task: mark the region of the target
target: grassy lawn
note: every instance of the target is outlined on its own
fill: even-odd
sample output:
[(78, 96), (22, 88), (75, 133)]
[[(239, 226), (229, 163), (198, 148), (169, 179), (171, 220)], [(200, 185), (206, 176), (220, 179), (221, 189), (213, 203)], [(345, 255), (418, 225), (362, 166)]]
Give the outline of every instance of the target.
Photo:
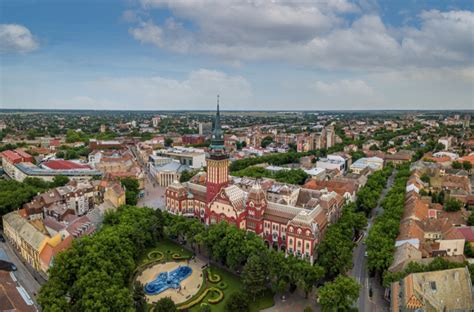
[(148, 258), (148, 254), (153, 251), (158, 251), (164, 254), (164, 261), (173, 261), (172, 255), (177, 253), (181, 256), (186, 256), (191, 257), (192, 253), (172, 241), (164, 239), (157, 243), (157, 246), (147, 249), (140, 259), (139, 261), (139, 265), (142, 265), (152, 260)]
[[(227, 300), (232, 293), (241, 290), (245, 291), (244, 286), (238, 277), (230, 273), (219, 268), (213, 267), (211, 266), (212, 273), (220, 275), (222, 281), (226, 283), (227, 287), (223, 290), (224, 294), (224, 299), (217, 304), (209, 304), (211, 311), (216, 312), (224, 311), (224, 307)], [(262, 309), (270, 307), (274, 305), (273, 296), (272, 291), (267, 291), (263, 297), (257, 299), (256, 302), (250, 302), (251, 309), (249, 311), (254, 312), (260, 311)], [(200, 304), (197, 304), (188, 311), (194, 312), (198, 312)], [(201, 302), (207, 302), (211, 295), (207, 295)], [(218, 283), (214, 284), (209, 282), (207, 284), (208, 287), (215, 287)], [(198, 292), (200, 293), (204, 291), (205, 287), (201, 287), (203, 288)]]
[[(203, 277), (203, 285), (196, 295), (187, 302), (189, 302), (201, 295), (205, 290), (212, 287), (219, 288), (218, 285), (221, 281), (228, 285), (222, 290), (224, 294), (224, 299), (220, 302), (216, 304), (208, 304), (212, 312), (217, 312), (224, 311), (224, 307), (230, 295), (234, 292), (241, 290), (245, 292), (244, 286), (238, 276), (216, 267), (211, 266), (212, 275), (217, 274), (222, 278), (219, 282), (215, 283), (208, 281), (204, 281), (204, 274)], [(165, 239), (158, 242), (156, 246), (147, 250), (146, 251), (139, 260), (139, 265), (142, 265), (154, 260), (148, 258), (148, 254), (154, 251), (162, 252), (163, 256), (163, 262), (174, 261), (171, 256), (174, 254), (178, 254), (181, 256), (191, 256), (193, 254), (172, 241)], [(251, 308), (250, 312), (256, 312), (274, 305), (273, 294), (269, 289), (265, 294), (265, 295), (255, 301), (250, 303)], [(207, 294), (201, 302), (189, 309), (189, 311), (194, 312), (198, 311), (201, 303), (209, 301), (207, 300), (216, 296), (213, 292)]]

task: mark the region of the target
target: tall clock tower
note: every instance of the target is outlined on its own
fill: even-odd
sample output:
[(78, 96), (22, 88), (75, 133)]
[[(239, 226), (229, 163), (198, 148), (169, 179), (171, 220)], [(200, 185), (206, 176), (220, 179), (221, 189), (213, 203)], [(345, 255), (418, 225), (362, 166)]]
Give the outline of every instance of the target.
[(224, 187), (228, 186), (229, 182), (229, 175), (228, 171), (229, 165), (229, 157), (224, 148), (224, 138), (221, 126), (219, 106), (219, 95), (217, 98), (217, 110), (212, 133), (211, 144), (209, 150), (209, 156), (207, 160), (207, 195), (206, 193), (207, 205), (211, 202), (220, 191)]

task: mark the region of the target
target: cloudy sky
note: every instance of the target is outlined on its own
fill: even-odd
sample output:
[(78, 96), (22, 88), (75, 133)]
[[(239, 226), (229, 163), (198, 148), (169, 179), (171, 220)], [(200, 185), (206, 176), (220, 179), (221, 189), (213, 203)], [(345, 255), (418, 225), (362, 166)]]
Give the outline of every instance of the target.
[(0, 108), (151, 109), (212, 109), (215, 105), (216, 94), (220, 94), (222, 107), (226, 109), (280, 110), (303, 109), (313, 110), (356, 109), (474, 109), (474, 1), (426, 0), (399, 0), (395, 1), (359, 0), (251, 1), (223, 0), (4, 0), (0, 4)]

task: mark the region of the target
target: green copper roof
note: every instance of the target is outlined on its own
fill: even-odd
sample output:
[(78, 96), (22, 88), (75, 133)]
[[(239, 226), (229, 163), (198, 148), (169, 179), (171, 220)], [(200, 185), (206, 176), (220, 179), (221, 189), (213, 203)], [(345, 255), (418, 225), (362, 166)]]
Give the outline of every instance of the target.
[(223, 149), (224, 147), (224, 141), (223, 132), (221, 126), (220, 116), (219, 103), (219, 98), (218, 96), (217, 109), (217, 110), (214, 123), (214, 127), (212, 133), (210, 149)]

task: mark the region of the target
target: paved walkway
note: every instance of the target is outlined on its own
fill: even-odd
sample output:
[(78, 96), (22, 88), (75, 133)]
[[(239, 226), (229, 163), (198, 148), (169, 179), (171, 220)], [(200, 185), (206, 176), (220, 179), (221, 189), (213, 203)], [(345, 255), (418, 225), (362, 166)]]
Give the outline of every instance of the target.
[(276, 294), (274, 298), (275, 304), (274, 306), (260, 311), (264, 312), (302, 312), (307, 306), (311, 307), (313, 312), (321, 311), (320, 307), (317, 303), (315, 299), (314, 290), (306, 299), (303, 294), (297, 290), (295, 293), (286, 295), (286, 299), (283, 301), (281, 298), (280, 294)]

